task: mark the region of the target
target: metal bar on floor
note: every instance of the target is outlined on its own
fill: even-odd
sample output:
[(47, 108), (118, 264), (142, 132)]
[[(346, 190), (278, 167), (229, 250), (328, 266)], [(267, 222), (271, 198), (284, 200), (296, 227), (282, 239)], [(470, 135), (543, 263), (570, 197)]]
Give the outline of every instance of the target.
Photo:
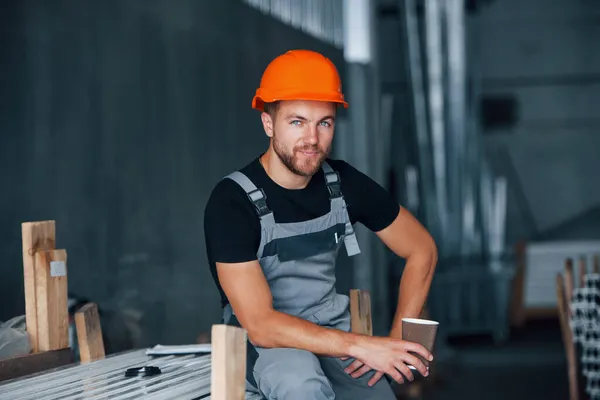
[[(223, 400), (240, 396), (250, 399), (260, 399), (260, 396), (245, 391), (245, 377), (246, 331), (240, 328), (222, 325), (213, 325), (211, 350), (187, 352), (187, 354), (177, 354), (172, 352), (162, 355), (149, 354), (146, 349), (137, 350), (115, 355), (89, 363), (78, 363), (5, 382), (0, 385), (0, 399), (39, 400), (85, 400), (110, 398), (120, 400), (140, 399), (157, 400), (169, 399), (180, 400), (203, 399), (212, 396), (216, 400)], [(144, 374), (148, 367), (157, 367), (157, 374)], [(142, 374), (126, 374), (129, 369), (138, 369)]]

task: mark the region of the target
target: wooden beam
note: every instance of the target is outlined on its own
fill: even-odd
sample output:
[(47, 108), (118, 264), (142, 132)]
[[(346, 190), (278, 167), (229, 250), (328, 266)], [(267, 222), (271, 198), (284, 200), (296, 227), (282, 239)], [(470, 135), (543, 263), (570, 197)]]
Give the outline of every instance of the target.
[(238, 327), (218, 324), (220, 325), (213, 325), (211, 334), (212, 338), (211, 400), (245, 400), (245, 392), (247, 336), (246, 330)]
[(556, 290), (558, 314), (567, 363), (568, 382), (569, 390), (569, 400), (578, 400), (577, 368), (576, 351), (573, 341), (572, 334), (569, 324), (569, 301), (566, 292), (568, 288), (567, 284), (563, 278), (562, 274), (558, 273), (556, 276), (556, 282), (555, 284)]
[(59, 350), (42, 352), (0, 360), (0, 381), (18, 378), (28, 375), (71, 364), (72, 362), (72, 354), (69, 348)]
[(372, 336), (373, 333), (372, 328), (372, 320), (371, 307), (370, 292), (364, 290), (352, 289), (350, 291), (350, 302), (351, 324), (351, 331), (354, 333)]
[(37, 321), (38, 345), (39, 351), (55, 350), (69, 347), (68, 327), (69, 323), (68, 312), (67, 265), (67, 255), (65, 250), (48, 250), (35, 252), (35, 272), (37, 307)]
[(55, 245), (55, 221), (40, 221), (38, 222), (26, 222), (22, 223), (22, 249), (24, 280), (25, 307), (26, 319), (26, 327), (30, 342), (33, 353), (39, 351), (38, 341), (37, 304), (35, 273), (35, 255), (37, 251), (42, 251), (54, 249)]
[(211, 343), (210, 332), (200, 332), (202, 333), (198, 334), (196, 341), (197, 344), (207, 344)]
[(515, 276), (512, 283), (512, 291), (510, 303), (511, 321), (510, 321), (513, 326), (520, 327), (525, 323), (526, 317), (526, 312), (524, 304), (524, 299), (526, 267), (526, 250), (527, 246), (525, 242), (521, 241), (516, 244), (514, 248), (515, 252), (515, 261), (516, 267)]
[(566, 305), (567, 303), (566, 309), (567, 321), (571, 316), (571, 310), (569, 306), (568, 306), (572, 300), (574, 287), (573, 266), (573, 261), (570, 257), (565, 260), (564, 288), (564, 299)]
[(581, 256), (580, 258), (578, 275), (579, 273), (579, 283), (578, 287), (583, 287), (584, 285), (585, 276), (587, 273), (587, 264), (585, 256)]
[(88, 363), (105, 358), (105, 352), (100, 319), (96, 303), (87, 303), (75, 313), (75, 320), (79, 349), (81, 363)]

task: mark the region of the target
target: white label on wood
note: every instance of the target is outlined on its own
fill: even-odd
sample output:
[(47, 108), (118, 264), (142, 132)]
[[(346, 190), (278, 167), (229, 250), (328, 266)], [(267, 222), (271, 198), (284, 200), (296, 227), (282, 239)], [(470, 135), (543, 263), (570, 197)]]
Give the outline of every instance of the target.
[(66, 265), (64, 261), (51, 261), (50, 264), (50, 274), (53, 278), (54, 277), (66, 276)]

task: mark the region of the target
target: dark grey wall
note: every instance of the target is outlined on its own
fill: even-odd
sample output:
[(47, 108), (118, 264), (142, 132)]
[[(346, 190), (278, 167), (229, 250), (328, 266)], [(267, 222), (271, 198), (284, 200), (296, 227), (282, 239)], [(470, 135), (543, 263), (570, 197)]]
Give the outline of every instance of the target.
[(4, 190), (0, 198), (0, 321), (24, 312), (20, 224), (24, 221), (55, 219), (57, 224), (57, 246), (68, 250), (69, 287), (72, 292), (94, 299), (105, 309), (129, 310), (140, 318), (141, 335), (136, 344), (193, 342), (199, 332), (206, 331), (220, 318), (219, 300), (207, 267), (202, 227), (204, 206), (210, 191), (220, 177), (254, 158), (267, 144), (257, 113), (249, 107), (263, 69), (272, 58), (289, 48), (309, 48), (324, 52), (343, 70), (342, 52), (270, 18), (236, 0), (203, 1), (185, 0), (153, 1), (20, 1), (4, 2), (0, 18), (0, 135), (0, 175)]

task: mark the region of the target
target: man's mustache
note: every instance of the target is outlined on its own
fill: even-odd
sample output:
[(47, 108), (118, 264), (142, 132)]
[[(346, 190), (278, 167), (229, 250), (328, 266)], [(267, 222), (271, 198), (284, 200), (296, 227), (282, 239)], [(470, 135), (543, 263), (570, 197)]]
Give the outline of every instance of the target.
[(322, 153), (322, 152), (318, 147), (314, 146), (300, 146), (296, 148), (296, 151), (311, 152), (317, 152)]

